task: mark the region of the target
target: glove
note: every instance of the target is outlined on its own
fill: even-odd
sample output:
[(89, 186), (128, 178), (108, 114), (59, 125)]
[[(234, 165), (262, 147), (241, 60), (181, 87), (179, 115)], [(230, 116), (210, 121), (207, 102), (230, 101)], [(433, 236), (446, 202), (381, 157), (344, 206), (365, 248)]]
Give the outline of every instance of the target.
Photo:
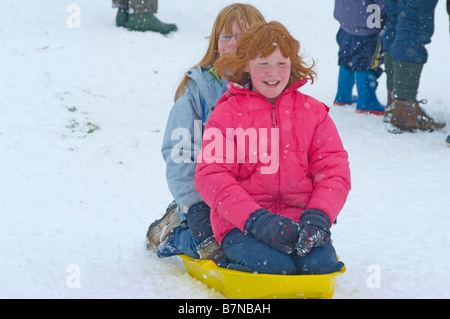
[(313, 247), (327, 246), (331, 242), (330, 221), (327, 215), (321, 211), (317, 209), (308, 209), (304, 211), (300, 218), (299, 229), (299, 239), (295, 247), (298, 255), (303, 256), (307, 255)]
[(244, 226), (244, 230), (252, 235), (272, 248), (287, 254), (292, 253), (294, 246), (298, 239), (298, 227), (296, 223), (290, 219), (282, 216), (270, 213), (267, 209), (260, 209), (251, 214)]

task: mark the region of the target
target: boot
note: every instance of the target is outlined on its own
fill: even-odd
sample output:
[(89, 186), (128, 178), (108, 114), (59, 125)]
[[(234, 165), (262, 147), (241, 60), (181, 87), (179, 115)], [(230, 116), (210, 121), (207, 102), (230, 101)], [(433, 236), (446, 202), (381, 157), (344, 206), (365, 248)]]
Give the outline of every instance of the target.
[(352, 91), (355, 83), (355, 74), (344, 66), (340, 66), (339, 70), (338, 83), (338, 90), (336, 96), (334, 100), (334, 105), (339, 106), (350, 105), (357, 102), (357, 97), (352, 95)]
[(367, 71), (356, 71), (355, 74), (358, 96), (356, 111), (358, 113), (365, 113), (379, 115), (384, 115), (385, 107), (378, 100), (376, 96), (376, 92), (377, 84), (375, 72), (372, 69)]
[(126, 26), (129, 30), (134, 31), (151, 31), (158, 32), (162, 34), (167, 34), (173, 31), (178, 31), (176, 24), (167, 24), (162, 22), (151, 13), (147, 13), (133, 14), (128, 14), (128, 20)]
[(392, 90), (388, 90), (387, 95), (387, 104), (385, 108), (385, 112), (383, 121), (386, 123), (389, 123), (391, 118), (394, 106), (394, 101), (393, 92)]
[(197, 253), (199, 254), (200, 258), (201, 259), (205, 259), (214, 261), (217, 265), (222, 266), (226, 261), (226, 257), (224, 252), (222, 248), (217, 242), (214, 237), (215, 236), (211, 236), (203, 241), (197, 248)]
[(128, 19), (128, 9), (120, 8), (119, 6), (116, 16), (116, 26), (121, 27), (125, 27), (126, 24)]
[(448, 135), (446, 139), (446, 143), (449, 148), (450, 146), (450, 135)]
[(147, 234), (147, 248), (155, 252), (162, 242), (164, 242), (174, 227), (180, 225), (180, 214), (175, 200), (167, 207), (165, 215), (151, 224), (148, 229)]
[(387, 93), (387, 106), (389, 106), (393, 105), (394, 101), (393, 92), (392, 90), (388, 90)]
[(431, 131), (445, 127), (445, 123), (438, 123), (433, 120), (430, 116), (426, 114), (420, 106), (418, 101), (409, 102), (411, 101), (394, 100), (394, 106), (390, 122), (393, 126), (401, 131), (406, 131), (413, 132), (418, 129), (424, 131)]

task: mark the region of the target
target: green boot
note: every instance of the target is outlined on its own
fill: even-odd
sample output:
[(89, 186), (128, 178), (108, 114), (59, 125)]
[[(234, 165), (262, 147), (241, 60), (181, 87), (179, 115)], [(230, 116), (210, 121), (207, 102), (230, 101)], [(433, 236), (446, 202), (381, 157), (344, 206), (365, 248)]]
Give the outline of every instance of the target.
[(167, 34), (173, 31), (178, 31), (176, 24), (167, 24), (162, 22), (157, 18), (155, 17), (153, 13), (141, 13), (139, 14), (128, 14), (128, 20), (126, 26), (129, 30), (136, 31), (151, 31), (158, 32), (162, 34)]
[(120, 8), (118, 8), (118, 11), (116, 15), (116, 26), (121, 27), (125, 27), (126, 24), (128, 19), (128, 9)]

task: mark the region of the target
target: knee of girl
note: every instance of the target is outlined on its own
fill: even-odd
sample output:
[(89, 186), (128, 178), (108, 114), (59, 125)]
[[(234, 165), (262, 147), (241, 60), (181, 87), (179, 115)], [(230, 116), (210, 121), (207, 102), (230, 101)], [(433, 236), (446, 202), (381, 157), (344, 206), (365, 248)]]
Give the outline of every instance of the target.
[(319, 247), (313, 248), (309, 254), (303, 257), (298, 256), (295, 260), (298, 274), (323, 274), (332, 273), (340, 270), (344, 265), (343, 263), (339, 261), (332, 245), (329, 245), (324, 247)]
[(268, 274), (277, 274), (292, 275), (296, 274), (296, 266), (294, 261), (290, 255), (287, 255), (272, 248), (250, 235), (242, 233), (240, 230), (236, 229), (231, 231), (227, 234), (222, 242), (222, 246), (225, 254), (232, 265), (231, 267), (237, 267), (236, 264), (244, 271)]

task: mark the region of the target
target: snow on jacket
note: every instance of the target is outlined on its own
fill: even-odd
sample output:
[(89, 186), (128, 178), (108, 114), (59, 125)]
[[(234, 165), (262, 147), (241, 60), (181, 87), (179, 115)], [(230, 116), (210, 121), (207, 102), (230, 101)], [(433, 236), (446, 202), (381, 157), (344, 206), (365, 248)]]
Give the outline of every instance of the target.
[[(328, 114), (328, 106), (296, 90), (307, 82), (302, 79), (283, 92), (273, 104), (265, 98), (235, 83), (228, 83), (228, 92), (220, 98), (215, 109), (205, 127), (202, 152), (197, 160), (196, 187), (204, 200), (211, 208), (211, 223), (216, 240), (220, 243), (228, 232), (236, 227), (243, 231), (246, 220), (257, 209), (266, 208), (272, 213), (282, 215), (298, 222), (303, 211), (309, 208), (321, 209), (333, 223), (343, 206), (350, 190), (350, 173), (347, 153), (344, 149), (336, 127)], [(242, 131), (249, 134), (244, 142)], [(278, 154), (279, 165), (273, 166)], [(256, 131), (258, 135), (258, 141), (253, 140)], [(242, 143), (246, 143), (244, 152), (242, 147)], [(251, 150), (255, 145), (259, 148)], [(270, 154), (272, 162), (268, 160)]]
[[(195, 189), (195, 184), (194, 177), (196, 166), (195, 160), (201, 147), (201, 138), (202, 125), (206, 122), (215, 106), (217, 101), (227, 88), (222, 86), (222, 81), (209, 69), (202, 69), (199, 67), (191, 70), (186, 73), (190, 78), (185, 87), (184, 93), (175, 103), (169, 115), (163, 139), (161, 152), (166, 164), (166, 177), (169, 189), (180, 210), (185, 213), (194, 204), (202, 201), (201, 197)], [(196, 139), (196, 134), (200, 137)]]
[[(385, 0), (335, 0), (334, 16), (337, 21), (339, 21), (341, 28), (346, 32), (352, 35), (361, 36), (373, 34), (381, 32), (387, 20), (385, 5)], [(379, 27), (373, 27), (374, 20), (371, 18), (376, 16), (380, 18), (380, 22)], [(379, 17), (375, 10), (379, 10)]]

